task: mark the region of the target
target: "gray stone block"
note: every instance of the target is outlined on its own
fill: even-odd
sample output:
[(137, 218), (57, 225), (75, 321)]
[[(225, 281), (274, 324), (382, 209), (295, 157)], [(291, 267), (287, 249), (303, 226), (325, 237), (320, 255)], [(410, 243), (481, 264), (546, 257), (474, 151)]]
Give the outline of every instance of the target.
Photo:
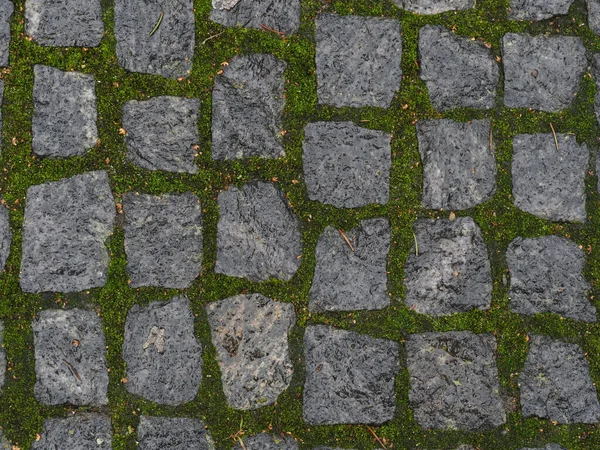
[(168, 301), (155, 301), (146, 306), (134, 305), (128, 313), (126, 322), (123, 349), (123, 358), (127, 366), (127, 382), (125, 386), (129, 393), (141, 396), (153, 402), (174, 406), (192, 401), (196, 396), (202, 380), (202, 347), (194, 335), (194, 316), (190, 308), (189, 300), (184, 297), (175, 297)]
[(179, 289), (188, 288), (200, 274), (202, 261), (202, 215), (200, 201), (193, 193), (188, 192), (181, 194), (165, 194), (156, 196), (134, 193), (123, 194), (123, 207), (125, 215), (125, 250), (127, 257), (127, 270), (130, 281), (130, 287), (135, 288), (142, 286), (156, 286)]
[(557, 444), (550, 443), (543, 447), (539, 448), (524, 448), (520, 450), (568, 450), (563, 447)]
[(116, 51), (119, 64), (128, 71), (157, 75), (174, 79), (187, 76), (191, 73), (195, 42), (195, 22), (193, 6), (193, 0), (115, 0), (114, 12), (115, 16), (114, 32), (116, 39)]
[(568, 108), (572, 103), (579, 89), (581, 80), (588, 66), (585, 48), (579, 37), (563, 36), (532, 36), (528, 34), (506, 33), (503, 39), (503, 59), (505, 79), (504, 83), (505, 89), (504, 104), (510, 108), (530, 108), (550, 112), (556, 112)]
[(410, 378), (409, 400), (416, 421), (424, 428), (461, 430), (466, 431), (481, 431), (493, 428), (506, 423), (506, 416), (499, 393), (499, 382), (495, 359), (496, 339), (490, 334), (477, 334), (467, 331), (440, 333), (427, 333), (410, 335), (406, 343), (408, 367)]
[(101, 319), (92, 311), (77, 309), (67, 310), (45, 310), (39, 313), (32, 323), (34, 339), (36, 383), (34, 388), (35, 400), (47, 405), (58, 405), (62, 404), (99, 406), (108, 404), (108, 377), (105, 340)]
[(426, 15), (432, 15), (439, 14), (450, 11), (462, 11), (476, 7), (475, 6), (476, 0), (393, 0), (394, 3), (400, 8), (414, 13)]
[(358, 227), (344, 233), (351, 245), (347, 243), (339, 231), (332, 227), (327, 227), (319, 239), (316, 249), (316, 265), (309, 296), (309, 310), (316, 312), (331, 311), (342, 311), (383, 309), (389, 305), (387, 270), (387, 262), (390, 245), (390, 225), (387, 219), (362, 220)]
[(293, 369), (288, 346), (288, 335), (296, 320), (293, 304), (275, 302), (259, 293), (251, 295), (240, 295), (211, 303), (206, 307), (212, 336), (212, 341), (217, 351), (218, 359), (225, 396), (230, 407), (244, 410), (255, 409), (275, 403), (280, 394), (287, 389), (292, 378)]
[(136, 165), (145, 169), (194, 174), (199, 171), (194, 161), (196, 151), (192, 148), (199, 143), (198, 127), (197, 122), (198, 118), (199, 100), (166, 96), (162, 96), (143, 101), (128, 101), (123, 108), (122, 124), (127, 133), (125, 139), (128, 151), (127, 156)]
[(3, 271), (5, 269), (5, 265), (10, 253), (10, 249), (12, 242), (12, 234), (10, 226), (10, 219), (8, 209), (4, 206), (0, 204), (0, 271)]
[(292, 437), (288, 436), (284, 437), (271, 435), (265, 433), (261, 433), (247, 438), (241, 438), (245, 445), (237, 444), (234, 448), (234, 450), (298, 450), (298, 444)]
[(522, 412), (524, 417), (536, 417), (540, 419), (547, 419), (563, 424), (581, 423), (594, 424), (600, 422), (600, 405), (598, 401), (597, 393), (589, 373), (589, 365), (582, 350), (578, 345), (555, 341), (547, 336), (534, 335), (530, 337), (529, 352), (523, 369), (519, 377), (520, 399)]
[(415, 222), (414, 231), (417, 244), (413, 244), (405, 266), (406, 304), (418, 313), (434, 316), (441, 316), (469, 311), (473, 309), (486, 310), (490, 308), (492, 287), (491, 271), (488, 253), (479, 228), (469, 216), (452, 221), (443, 219), (436, 220), (420, 219)]
[(554, 16), (567, 14), (574, 0), (510, 0), (508, 18), (512, 20), (519, 20), (538, 21), (548, 19)]
[(106, 282), (109, 258), (105, 243), (112, 232), (116, 212), (114, 199), (109, 184), (108, 174), (104, 171), (94, 171), (53, 182), (32, 186), (26, 192), (27, 201), (24, 214), (22, 256), (20, 279), (21, 289), (26, 292), (77, 292), (96, 287), (102, 287)]
[(587, 5), (588, 17), (588, 25), (594, 34), (600, 36), (600, 0), (586, 0)]
[(583, 277), (585, 258), (583, 251), (573, 242), (557, 236), (546, 236), (541, 238), (531, 239), (517, 238), (511, 242), (505, 255), (511, 274), (509, 297), (511, 301), (510, 306), (512, 311), (522, 314), (531, 315), (544, 312), (551, 312), (567, 317), (588, 322), (596, 322), (596, 309), (587, 298), (592, 285)]
[(33, 152), (40, 156), (61, 157), (66, 157), (83, 155), (96, 145), (98, 141), (96, 96), (95, 91), (95, 80), (93, 76), (75, 72), (65, 72), (55, 68), (38, 64), (34, 66), (34, 83), (33, 92), (34, 112), (32, 120), (32, 146)]
[(262, 29), (261, 25), (288, 34), (292, 34), (297, 32), (300, 24), (300, 17), (301, 5), (300, 0), (212, 0), (212, 10), (210, 16), (210, 20), (229, 27), (234, 27), (239, 26), (249, 28)]
[(287, 64), (271, 55), (263, 54), (253, 54), (233, 58), (224, 69), (222, 74), (215, 78), (212, 101), (212, 159), (221, 160), (253, 157), (276, 158), (284, 156), (282, 128), (282, 113), (285, 107), (284, 90), (284, 74)]
[(211, 437), (205, 428), (205, 424), (201, 420), (186, 418), (153, 417), (141, 415), (140, 422), (137, 431), (137, 437), (139, 448), (141, 450), (214, 450), (215, 447)]
[(53, 418), (44, 420), (43, 427), (39, 440), (34, 440), (31, 446), (31, 450), (56, 450), (60, 449), (79, 450), (111, 450), (113, 437), (111, 423), (109, 417), (96, 413), (87, 413), (79, 412), (66, 418)]
[(514, 204), (520, 209), (543, 219), (555, 221), (585, 222), (587, 216), (586, 212), (585, 177), (589, 161), (589, 152), (585, 143), (578, 144), (574, 135), (564, 134), (557, 134), (558, 150), (553, 134), (534, 134), (532, 135), (518, 135), (514, 137), (512, 167)]
[(495, 99), (499, 81), (499, 69), (494, 57), (489, 49), (485, 47), (484, 43), (464, 36), (458, 36), (441, 26), (426, 25), (420, 29), (419, 35), (420, 77), (426, 83), (431, 102), (436, 109), (444, 111), (459, 107), (468, 108), (491, 109), (495, 104)]
[[(11, 37), (10, 21), (14, 12), (14, 6), (11, 0), (0, 0), (0, 66), (5, 67), (9, 65), (9, 48)], [(0, 90), (0, 98), (2, 96)]]
[(306, 374), (304, 390), (303, 411), (304, 422), (313, 425), (354, 424), (381, 424), (392, 419), (395, 411), (395, 380), (399, 370), (399, 351), (397, 342), (372, 337), (323, 325), (311, 325), (306, 328), (304, 339)]
[(417, 133), (419, 149), (423, 166), (423, 195), (422, 200), (425, 207), (433, 209), (460, 210), (472, 208), (490, 199), (496, 191), (496, 179), (497, 169), (493, 151), (490, 147), (490, 135), (491, 123), (490, 119), (476, 120), (465, 123), (456, 122), (449, 119), (421, 120), (417, 124)]
[(316, 49), (317, 93), (319, 103), (332, 105), (338, 107), (363, 107), (368, 106), (388, 108), (395, 94), (399, 89), (402, 76), (401, 64), (402, 48), (401, 22), (390, 18), (355, 16), (341, 16), (330, 14), (319, 14), (316, 19)]
[(391, 136), (386, 132), (358, 127), (351, 122), (317, 122), (308, 124), (304, 131), (305, 135), (303, 143), (303, 170), (309, 198), (327, 204), (333, 205), (339, 208), (353, 208), (365, 206), (372, 203), (385, 204), (389, 201), (389, 177), (391, 165), (391, 150), (390, 146)]
[(14, 450), (15, 448), (8, 440), (5, 436), (3, 432), (0, 429), (0, 450)]
[(214, 272), (231, 276), (247, 278), (254, 281), (265, 281), (272, 277), (286, 281), (291, 279), (299, 267), (302, 249), (300, 227), (300, 221), (290, 209), (283, 193), (271, 183), (252, 181), (240, 188), (232, 187), (218, 195), (218, 201), (220, 214), (217, 233), (217, 259)]

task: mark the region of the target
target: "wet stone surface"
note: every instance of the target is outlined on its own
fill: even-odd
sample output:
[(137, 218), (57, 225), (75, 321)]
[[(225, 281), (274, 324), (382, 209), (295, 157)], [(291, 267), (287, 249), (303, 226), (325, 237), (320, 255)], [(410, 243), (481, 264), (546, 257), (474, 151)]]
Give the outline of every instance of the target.
[(588, 25), (592, 32), (600, 36), (600, 0), (586, 0), (588, 15)]
[(372, 203), (385, 204), (389, 201), (389, 182), (391, 163), (390, 135), (386, 132), (358, 127), (351, 122), (317, 122), (308, 124), (304, 129), (303, 156), (303, 170), (309, 198), (327, 204), (342, 208), (353, 208), (365, 206)]
[(600, 405), (597, 397), (597, 393), (589, 373), (589, 365), (579, 345), (556, 341), (547, 336), (534, 335), (530, 337), (529, 352), (523, 369), (519, 377), (521, 409), (524, 417), (536, 417), (542, 419), (548, 419), (562, 424), (581, 423), (596, 423), (600, 421)]
[(410, 382), (409, 400), (415, 419), (423, 428), (444, 429), (455, 429), (469, 431), (480, 431), (494, 428), (506, 422), (506, 416), (499, 393), (499, 382), (495, 359), (496, 347), (496, 339), (490, 334), (475, 334), (468, 331), (462, 332), (428, 333), (410, 335), (406, 344)]
[(300, 15), (301, 7), (300, 0), (212, 0), (212, 11), (209, 18), (213, 21), (229, 27), (234, 27), (238, 26), (250, 28), (263, 29), (261, 25), (286, 34), (292, 34), (297, 32), (300, 24)]
[(554, 16), (567, 14), (574, 0), (510, 0), (508, 18), (512, 20), (519, 20), (538, 21), (548, 19)]
[(425, 15), (430, 15), (439, 14), (450, 11), (463, 11), (475, 7), (475, 0), (392, 0), (399, 8), (415, 13)]
[[(5, 67), (9, 65), (9, 47), (11, 39), (10, 21), (14, 11), (14, 6), (11, 0), (0, 0), (0, 66)], [(0, 92), (0, 99), (1, 97), (1, 90)]]
[(342, 233), (333, 227), (327, 227), (319, 239), (316, 249), (316, 265), (309, 296), (309, 309), (314, 312), (335, 311), (369, 310), (382, 309), (389, 305), (387, 270), (387, 261), (390, 244), (390, 226), (387, 219), (362, 220), (358, 227)]
[(5, 206), (0, 204), (0, 272), (5, 269), (6, 262), (10, 253), (10, 249), (12, 241), (12, 233), (10, 227), (10, 220), (8, 210)]
[(123, 348), (123, 358), (127, 366), (127, 382), (125, 386), (129, 393), (141, 396), (153, 402), (174, 406), (192, 401), (196, 396), (202, 380), (202, 347), (194, 335), (194, 319), (188, 298), (183, 297), (175, 297), (168, 301), (155, 301), (144, 307), (135, 304), (127, 315)]
[(284, 156), (282, 126), (282, 113), (285, 105), (284, 92), (284, 72), (288, 64), (272, 55), (262, 54), (253, 54), (234, 58), (224, 68), (222, 73), (216, 77), (213, 90), (212, 107), (212, 157), (218, 160), (254, 157), (276, 158)]
[(306, 328), (304, 339), (306, 378), (304, 389), (303, 410), (304, 422), (313, 425), (351, 424), (381, 424), (393, 418), (396, 407), (394, 385), (399, 369), (399, 351), (397, 342), (372, 337), (323, 325), (311, 325)]
[(246, 438), (242, 438), (244, 445), (238, 444), (234, 447), (234, 450), (298, 450), (298, 445), (296, 441), (290, 437), (284, 437), (266, 434), (267, 433), (262, 433)]
[(431, 102), (436, 109), (443, 111), (460, 107), (467, 108), (490, 109), (495, 105), (495, 98), (499, 80), (499, 67), (490, 49), (486, 48), (483, 42), (477, 41), (470, 38), (456, 35), (444, 27), (427, 25), (421, 28), (419, 34), (420, 78), (426, 82)]
[(330, 14), (319, 14), (316, 19), (316, 47), (317, 93), (319, 103), (342, 107), (358, 107), (371, 106), (383, 108), (389, 107), (396, 91), (400, 88), (402, 74), (401, 65), (402, 46), (401, 25), (397, 20), (377, 17), (341, 16)]
[(85, 413), (79, 412), (66, 418), (53, 418), (44, 420), (43, 429), (40, 435), (40, 439), (33, 442), (31, 446), (31, 450), (50, 450), (59, 449), (82, 450), (111, 450), (113, 437), (111, 423), (109, 417), (96, 413)]
[(140, 422), (137, 431), (137, 439), (139, 443), (139, 450), (214, 450), (214, 445), (205, 428), (205, 424), (200, 420), (185, 418), (155, 417), (141, 415)]

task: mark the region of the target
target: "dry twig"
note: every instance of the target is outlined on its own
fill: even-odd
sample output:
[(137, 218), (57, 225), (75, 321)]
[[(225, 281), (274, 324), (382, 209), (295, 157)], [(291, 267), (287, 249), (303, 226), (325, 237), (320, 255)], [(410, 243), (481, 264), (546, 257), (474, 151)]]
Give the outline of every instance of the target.
[(353, 253), (355, 250), (353, 246), (350, 241), (345, 234), (341, 229), (338, 229), (338, 231), (344, 240), (350, 248)]
[(371, 427), (367, 425), (367, 428), (370, 432), (375, 438), (380, 445), (381, 445), (384, 450), (387, 450), (387, 448), (380, 438), (379, 438), (375, 432)]
[(260, 27), (264, 30), (269, 31), (283, 37), (284, 35), (285, 37), (285, 33), (281, 31), (275, 30), (263, 24), (260, 24)]

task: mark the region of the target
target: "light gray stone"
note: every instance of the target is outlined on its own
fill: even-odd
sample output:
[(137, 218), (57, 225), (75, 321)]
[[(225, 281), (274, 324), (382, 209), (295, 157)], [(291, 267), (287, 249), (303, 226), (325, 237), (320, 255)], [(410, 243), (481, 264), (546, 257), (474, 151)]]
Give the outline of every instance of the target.
[(96, 413), (87, 413), (79, 412), (66, 418), (52, 418), (44, 420), (43, 430), (40, 434), (40, 440), (34, 440), (31, 446), (31, 450), (56, 450), (60, 449), (79, 450), (111, 450), (113, 437), (111, 423), (109, 417)]
[(10, 253), (10, 249), (12, 242), (12, 234), (10, 226), (10, 219), (7, 207), (1, 204), (0, 205), (0, 271), (3, 271)]
[(292, 304), (275, 302), (259, 293), (252, 295), (240, 295), (211, 303), (207, 307), (208, 318), (212, 335), (212, 341), (217, 351), (218, 359), (225, 396), (230, 407), (245, 410), (254, 409), (273, 404), (288, 387), (293, 375), (293, 367), (290, 357), (288, 345), (288, 335), (297, 318)]
[(187, 418), (153, 417), (142, 415), (140, 421), (137, 431), (137, 438), (140, 450), (215, 450), (214, 444), (210, 435), (205, 428), (205, 424), (200, 420)]
[(292, 437), (288, 436), (284, 437), (272, 435), (264, 433), (262, 433), (246, 438), (241, 438), (245, 445), (237, 444), (234, 448), (234, 450), (298, 450), (298, 444)]
[[(14, 12), (14, 6), (11, 0), (0, 0), (0, 66), (5, 67), (9, 65), (9, 48), (11, 37), (10, 21)], [(0, 90), (0, 100), (2, 96)]]
[(297, 32), (300, 24), (300, 17), (301, 5), (300, 0), (212, 0), (212, 10), (210, 16), (210, 20), (229, 27), (234, 27), (239, 26), (249, 28), (262, 29), (261, 24), (274, 30), (288, 34), (292, 34)]
[(510, 0), (508, 18), (512, 20), (519, 20), (538, 21), (548, 19), (554, 16), (567, 14), (574, 0)]
[(568, 450), (563, 447), (557, 444), (550, 443), (543, 447), (539, 448), (524, 448), (520, 450)]
[(600, 36), (600, 0), (586, 0), (587, 5), (588, 17), (588, 25), (591, 30), (595, 34)]
[(450, 11), (462, 11), (476, 7), (475, 6), (476, 0), (393, 0), (398, 7), (414, 13), (425, 15), (432, 15), (439, 14)]

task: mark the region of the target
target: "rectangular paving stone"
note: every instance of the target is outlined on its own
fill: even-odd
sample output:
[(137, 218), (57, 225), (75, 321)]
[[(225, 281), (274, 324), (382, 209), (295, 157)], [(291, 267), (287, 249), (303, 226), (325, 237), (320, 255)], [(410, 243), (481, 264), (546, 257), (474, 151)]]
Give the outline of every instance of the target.
[(210, 16), (210, 20), (228, 27), (241, 27), (262, 29), (261, 25), (286, 34), (292, 34), (297, 32), (300, 24), (300, 13), (301, 7), (300, 0), (212, 0), (212, 10)]
[(586, 0), (588, 16), (588, 26), (592, 31), (596, 35), (600, 36), (600, 0)]
[(450, 11), (463, 11), (475, 7), (476, 1), (474, 0), (392, 0), (399, 8), (415, 13), (425, 15), (432, 15), (439, 14)]
[(517, 20), (538, 21), (548, 19), (554, 16), (567, 14), (574, 0), (510, 0), (508, 15), (508, 18), (512, 20)]
[(109, 417), (96, 413), (78, 412), (74, 415), (71, 415), (66, 418), (52, 418), (44, 420), (43, 425), (43, 429), (39, 436), (39, 439), (34, 440), (31, 446), (31, 450), (111, 450), (113, 437), (111, 422)]
[[(14, 12), (14, 6), (11, 0), (0, 0), (0, 66), (9, 66), (9, 48), (11, 37), (10, 21)], [(1, 90), (0, 92), (0, 99), (1, 97)]]
[(200, 420), (188, 418), (154, 417), (142, 415), (140, 421), (137, 431), (138, 446), (139, 450), (214, 450), (215, 448), (211, 437), (205, 428), (205, 424)]
[[(7, 260), (10, 254), (10, 250), (12, 242), (12, 232), (10, 226), (10, 219), (7, 205), (0, 205), (0, 272), (5, 270)], [(1, 92), (0, 97), (1, 99)]]

